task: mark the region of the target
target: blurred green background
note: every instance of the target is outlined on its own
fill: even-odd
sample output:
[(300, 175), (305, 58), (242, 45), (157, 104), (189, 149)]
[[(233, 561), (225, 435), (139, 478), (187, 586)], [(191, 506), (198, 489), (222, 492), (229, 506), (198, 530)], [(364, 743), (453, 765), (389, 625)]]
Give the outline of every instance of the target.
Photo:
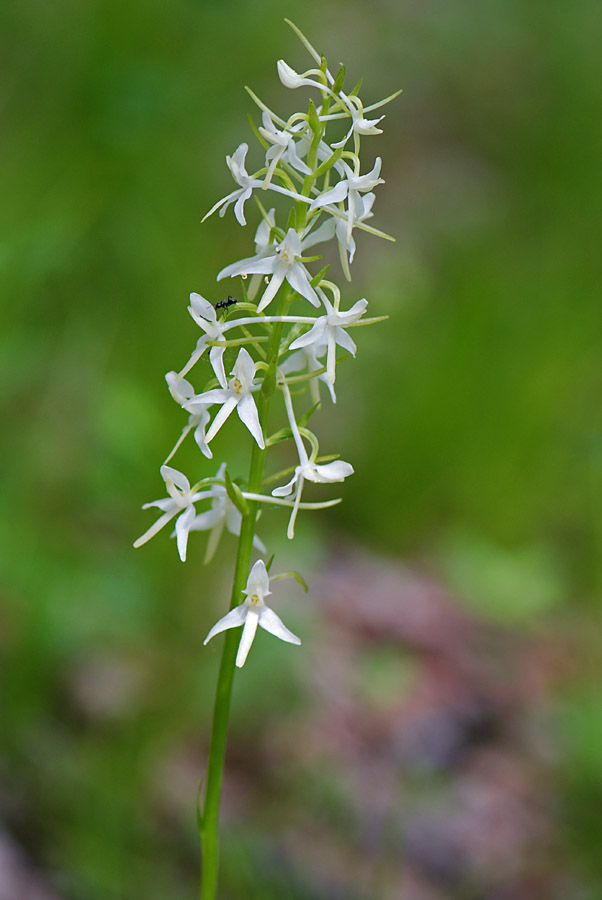
[[(225, 539), (214, 566), (203, 568), (204, 538), (193, 535), (189, 562), (183, 567), (166, 532), (135, 553), (130, 544), (153, 520), (138, 507), (164, 493), (157, 470), (184, 422), (164, 386), (164, 372), (182, 367), (198, 335), (185, 309), (190, 290), (219, 299), (214, 280), (219, 268), (252, 252), (253, 226), (240, 230), (231, 214), (199, 225), (203, 213), (232, 187), (223, 157), (252, 136), (246, 118), (254, 110), (245, 83), (276, 109), (290, 112), (306, 100), (279, 85), (274, 64), (282, 56), (299, 71), (310, 63), (282, 17), (291, 16), (334, 67), (345, 61), (349, 86), (363, 76), (366, 103), (404, 88), (386, 111), (383, 137), (365, 139), (365, 169), (381, 154), (386, 184), (378, 189), (374, 223), (398, 238), (394, 245), (361, 235), (348, 302), (367, 295), (374, 312), (390, 315), (386, 325), (358, 331), (359, 359), (339, 370), (337, 407), (315, 418), (324, 452), (339, 452), (356, 470), (336, 511), (301, 518), (294, 549), (281, 539), (285, 518), (266, 513), (265, 531), (283, 559), (303, 571), (316, 598), (341, 548), (428, 575), (495, 643), (503, 684), (520, 688), (513, 652), (552, 659), (553, 676), (524, 701), (519, 718), (541, 734), (531, 764), (550, 780), (542, 795), (551, 823), (537, 877), (516, 887), (483, 874), (449, 875), (413, 852), (408, 832), (370, 843), (364, 831), (348, 828), (348, 804), (356, 789), (343, 735), (332, 739), (333, 770), (289, 765), (285, 748), (308, 710), (312, 641), (320, 642), (320, 602), (296, 610), (294, 588), (283, 618), (304, 632), (299, 652), (259, 639), (237, 684), (231, 772), (225, 798), (224, 898), (397, 897), (396, 866), (417, 872), (404, 886), (404, 900), (451, 898), (599, 898), (602, 884), (598, 813), (602, 792), (602, 717), (599, 612), (602, 479), (600, 262), (601, 12), (596, 1), (491, 0), (305, 3), (299, 8), (265, 0), (243, 3), (6, 0), (0, 7), (1, 144), (2, 428), (0, 587), (0, 644), (3, 672), (0, 706), (0, 845), (12, 848), (15, 867), (51, 891), (23, 897), (179, 899), (194, 895), (196, 881), (195, 790), (203, 771), (219, 647), (202, 649), (201, 639), (224, 607), (234, 543)], [(348, 628), (333, 639), (365, 647), (366, 730), (374, 735), (369, 711), (409, 691), (421, 654)], [(275, 843), (285, 821), (313, 823), (318, 813), (339, 848), (368, 859), (375, 881), (345, 884), (351, 862), (301, 856)], [(459, 775), (456, 761), (416, 777), (423, 792)], [(246, 466), (234, 429), (215, 450)], [(268, 789), (249, 796), (258, 772), (271, 773)], [(191, 448), (179, 462), (192, 476), (200, 460)], [(519, 741), (503, 711), (504, 744)], [(401, 810), (417, 785), (411, 776), (398, 801)], [(408, 777), (395, 756), (393, 781)]]

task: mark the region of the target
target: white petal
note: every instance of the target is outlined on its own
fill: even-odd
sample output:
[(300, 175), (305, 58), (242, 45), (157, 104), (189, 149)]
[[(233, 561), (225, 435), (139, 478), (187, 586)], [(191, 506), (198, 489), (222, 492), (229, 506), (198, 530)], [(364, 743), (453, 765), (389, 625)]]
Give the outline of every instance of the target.
[(189, 528), (190, 531), (202, 531), (212, 529), (223, 517), (223, 509), (219, 506), (206, 511), (195, 516)]
[(317, 307), (321, 304), (313, 287), (311, 286), (309, 277), (302, 264), (299, 263), (292, 266), (286, 274), (286, 279), (294, 290), (309, 301), (313, 305)]
[(328, 191), (321, 194), (313, 201), (310, 207), (310, 212), (314, 209), (339, 202), (345, 199), (347, 195), (349, 186), (348, 181), (342, 180), (333, 188)]
[(335, 340), (337, 344), (349, 352), (355, 357), (357, 349), (356, 345), (349, 335), (341, 327), (337, 327), (334, 329), (335, 335)]
[(207, 391), (197, 395), (185, 404), (184, 408), (195, 415), (200, 414), (202, 410), (213, 404), (223, 404), (230, 398), (231, 394), (228, 389), (220, 388)]
[(178, 551), (181, 559), (184, 563), (186, 559), (187, 544), (189, 531), (196, 514), (195, 513), (194, 507), (190, 506), (177, 518), (175, 527)]
[(315, 323), (307, 333), (301, 336), (291, 343), (289, 349), (293, 350), (308, 346), (312, 344), (320, 342), (327, 326), (327, 318), (324, 316), (317, 319)]
[(260, 559), (255, 562), (250, 572), (244, 592), (249, 597), (255, 595), (262, 598), (270, 594), (269, 585), (269, 578), (264, 561)]
[(259, 619), (258, 613), (252, 610), (247, 607), (246, 619), (241, 638), (236, 659), (236, 666), (241, 667), (244, 665), (250, 648), (254, 639)]
[(194, 395), (194, 387), (184, 378), (180, 376), (176, 372), (172, 371), (165, 374), (165, 379), (169, 390), (173, 398), (178, 404), (182, 405)]
[(216, 415), (206, 435), (206, 443), (209, 443), (215, 436), (237, 405), (237, 401), (235, 397), (230, 396), (223, 405)]
[(263, 311), (267, 307), (274, 297), (282, 284), (284, 280), (285, 273), (285, 269), (280, 265), (277, 271), (276, 267), (282, 260), (276, 260), (274, 267), (274, 273), (260, 300), (257, 310), (258, 313)]
[(256, 273), (261, 274), (271, 274), (278, 260), (277, 256), (273, 255), (269, 257), (259, 256), (244, 259), (227, 266), (218, 273), (217, 281), (227, 277), (234, 277), (238, 275), (252, 274)]
[(250, 389), (255, 373), (256, 366), (251, 356), (243, 346), (240, 350), (233, 368), (232, 374), (237, 377), (246, 390)]
[(204, 559), (204, 563), (207, 564), (212, 560), (219, 544), (225, 523), (225, 517), (222, 515), (212, 530), (209, 535)]
[(247, 222), (244, 213), (244, 205), (251, 196), (252, 194), (252, 186), (248, 186), (241, 194), (234, 206), (234, 213), (237, 220), (241, 226), (246, 226)]
[(212, 304), (200, 294), (194, 292), (190, 294), (190, 310), (191, 314), (206, 319), (215, 325), (216, 319), (216, 313)]
[(174, 509), (173, 511), (166, 512), (140, 537), (133, 544), (134, 548), (137, 548), (141, 546), (149, 540), (171, 520), (176, 514), (178, 510)]
[(261, 450), (265, 449), (265, 443), (264, 438), (259, 420), (257, 408), (253, 396), (248, 392), (239, 402), (237, 406), (238, 415), (256, 441)]
[(167, 465), (162, 465), (160, 471), (161, 475), (167, 486), (169, 492), (169, 485), (167, 485), (168, 480), (172, 482), (185, 493), (190, 493), (190, 484), (187, 478), (179, 471)]
[(245, 622), (247, 615), (247, 608), (245, 602), (230, 611), (213, 626), (209, 632), (203, 643), (205, 645), (216, 635), (228, 629), (238, 627)]
[(296, 469), (295, 473), (291, 479), (287, 484), (278, 487), (272, 490), (272, 496), (279, 497), (283, 497), (287, 496), (291, 494), (294, 486), (298, 478), (298, 473)]
[(312, 478), (308, 473), (303, 473), (308, 477), (315, 481), (326, 482), (334, 482), (342, 481), (348, 476), (355, 472), (351, 464), (341, 460), (337, 460), (323, 465), (315, 465), (314, 469), (316, 477)]
[(227, 388), (227, 380), (224, 369), (223, 356), (225, 351), (225, 347), (212, 347), (209, 356), (213, 370), (222, 388)]
[(335, 223), (333, 218), (329, 218), (302, 240), (302, 250), (304, 251), (314, 246), (319, 243), (332, 239), (335, 233)]
[(246, 175), (246, 156), (249, 148), (247, 142), (242, 142), (234, 152), (231, 157), (227, 155), (226, 159), (228, 166), (238, 184), (240, 183), (239, 178), (241, 174)]
[(283, 623), (277, 614), (269, 606), (264, 606), (259, 614), (259, 625), (265, 630), (282, 640), (289, 643), (300, 645), (302, 641), (288, 629)]

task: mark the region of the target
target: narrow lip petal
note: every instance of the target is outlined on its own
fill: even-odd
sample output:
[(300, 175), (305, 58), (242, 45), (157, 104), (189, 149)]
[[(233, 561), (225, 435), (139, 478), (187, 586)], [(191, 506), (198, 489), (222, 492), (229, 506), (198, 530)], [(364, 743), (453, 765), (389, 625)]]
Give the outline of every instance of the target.
[(245, 603), (243, 603), (231, 610), (212, 627), (203, 642), (204, 646), (215, 636), (223, 631), (243, 625), (247, 616), (247, 609)]
[(259, 615), (256, 611), (251, 609), (247, 605), (246, 616), (243, 631), (240, 641), (236, 661), (236, 666), (240, 668), (244, 665), (249, 651), (254, 639), (259, 621)]
[(269, 606), (264, 606), (259, 613), (259, 624), (263, 629), (282, 640), (288, 643), (299, 645), (301, 644), (301, 639), (288, 629), (277, 614)]
[(182, 562), (186, 561), (187, 542), (191, 524), (195, 517), (196, 513), (194, 507), (190, 506), (180, 515), (176, 521), (175, 528), (178, 551)]

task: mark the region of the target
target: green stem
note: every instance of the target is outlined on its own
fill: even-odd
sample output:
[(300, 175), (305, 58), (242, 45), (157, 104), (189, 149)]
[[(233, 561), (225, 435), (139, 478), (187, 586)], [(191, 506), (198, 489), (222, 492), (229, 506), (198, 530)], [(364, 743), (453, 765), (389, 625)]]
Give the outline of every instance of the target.
[[(200, 900), (215, 900), (217, 891), (219, 862), (219, 811), (227, 738), (227, 729), (238, 645), (240, 638), (239, 630), (227, 629), (219, 671), (215, 698), (204, 802), (200, 824), (202, 870)], [(258, 504), (250, 500), (248, 514), (242, 518), (231, 598), (230, 609), (239, 605), (249, 573)], [(266, 452), (253, 442), (247, 490), (251, 493), (260, 493)], [(268, 364), (277, 358), (284, 323), (277, 323), (271, 333), (267, 357)], [(256, 396), (259, 419), (263, 430), (270, 400), (261, 391)], [(278, 315), (284, 315), (290, 304), (290, 292), (286, 292), (280, 299)]]

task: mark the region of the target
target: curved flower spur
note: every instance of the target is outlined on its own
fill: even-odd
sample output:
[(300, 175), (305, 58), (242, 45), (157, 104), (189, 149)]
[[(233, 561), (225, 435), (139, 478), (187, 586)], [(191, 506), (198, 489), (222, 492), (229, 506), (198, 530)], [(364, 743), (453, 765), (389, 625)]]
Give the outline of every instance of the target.
[[(329, 402), (336, 402), (334, 387), (338, 366), (358, 351), (349, 331), (383, 319), (367, 317), (368, 299), (349, 298), (341, 309), (341, 289), (321, 265), (320, 247), (331, 241), (338, 247), (342, 273), (349, 281), (358, 230), (392, 241), (391, 237), (368, 224), (382, 180), (380, 156), (360, 163), (361, 143), (382, 134), (383, 117), (369, 115), (396, 96), (365, 106), (359, 95), (359, 86), (344, 93), (344, 68), (333, 76), (323, 58), (292, 23), (288, 22), (312, 58), (306, 71), (298, 73), (282, 59), (276, 66), (283, 87), (309, 95), (304, 108), (287, 117), (277, 114), (248, 89), (261, 114), (261, 125), (252, 125), (263, 155), (256, 170), (248, 143), (244, 140), (225, 161), (237, 187), (213, 205), (202, 221), (233, 206), (235, 221), (245, 228), (251, 207), (256, 214), (252, 240), (255, 254), (222, 266), (216, 280), (242, 279), (227, 300), (208, 290), (211, 300), (197, 292), (190, 295), (189, 313), (202, 332), (186, 364), (165, 376), (171, 395), (187, 417), (180, 435), (160, 470), (169, 497), (150, 503), (163, 513), (134, 544), (141, 546), (174, 519), (179, 556), (184, 562), (190, 533), (209, 531), (205, 562), (210, 560), (224, 531), (238, 538), (230, 608), (209, 631), (205, 643), (224, 631), (225, 638), (218, 682), (203, 813), (200, 819), (203, 856), (202, 900), (214, 900), (217, 886), (217, 825), (230, 693), (234, 669), (245, 664), (258, 626), (290, 644), (300, 642), (264, 600), (270, 594), (269, 563), (252, 559), (253, 551), (268, 555), (255, 531), (260, 511), (268, 506), (289, 508), (287, 535), (292, 539), (299, 510), (323, 509), (339, 502), (338, 498), (302, 501), (307, 481), (321, 489), (353, 475), (353, 466), (333, 455), (321, 456), (318, 438), (308, 423), (323, 401), (319, 384), (326, 385)], [(205, 463), (218, 448), (226, 421), (230, 429), (238, 427), (251, 452), (248, 474), (233, 478), (224, 461), (214, 475), (203, 475)], [(192, 487), (186, 475), (167, 465), (191, 432), (197, 445), (200, 479)], [(290, 446), (292, 463), (285, 471), (264, 475), (271, 449), (278, 443)], [(282, 419), (275, 432), (271, 430), (278, 408)], [(276, 199), (273, 206), (263, 201), (268, 193)]]

